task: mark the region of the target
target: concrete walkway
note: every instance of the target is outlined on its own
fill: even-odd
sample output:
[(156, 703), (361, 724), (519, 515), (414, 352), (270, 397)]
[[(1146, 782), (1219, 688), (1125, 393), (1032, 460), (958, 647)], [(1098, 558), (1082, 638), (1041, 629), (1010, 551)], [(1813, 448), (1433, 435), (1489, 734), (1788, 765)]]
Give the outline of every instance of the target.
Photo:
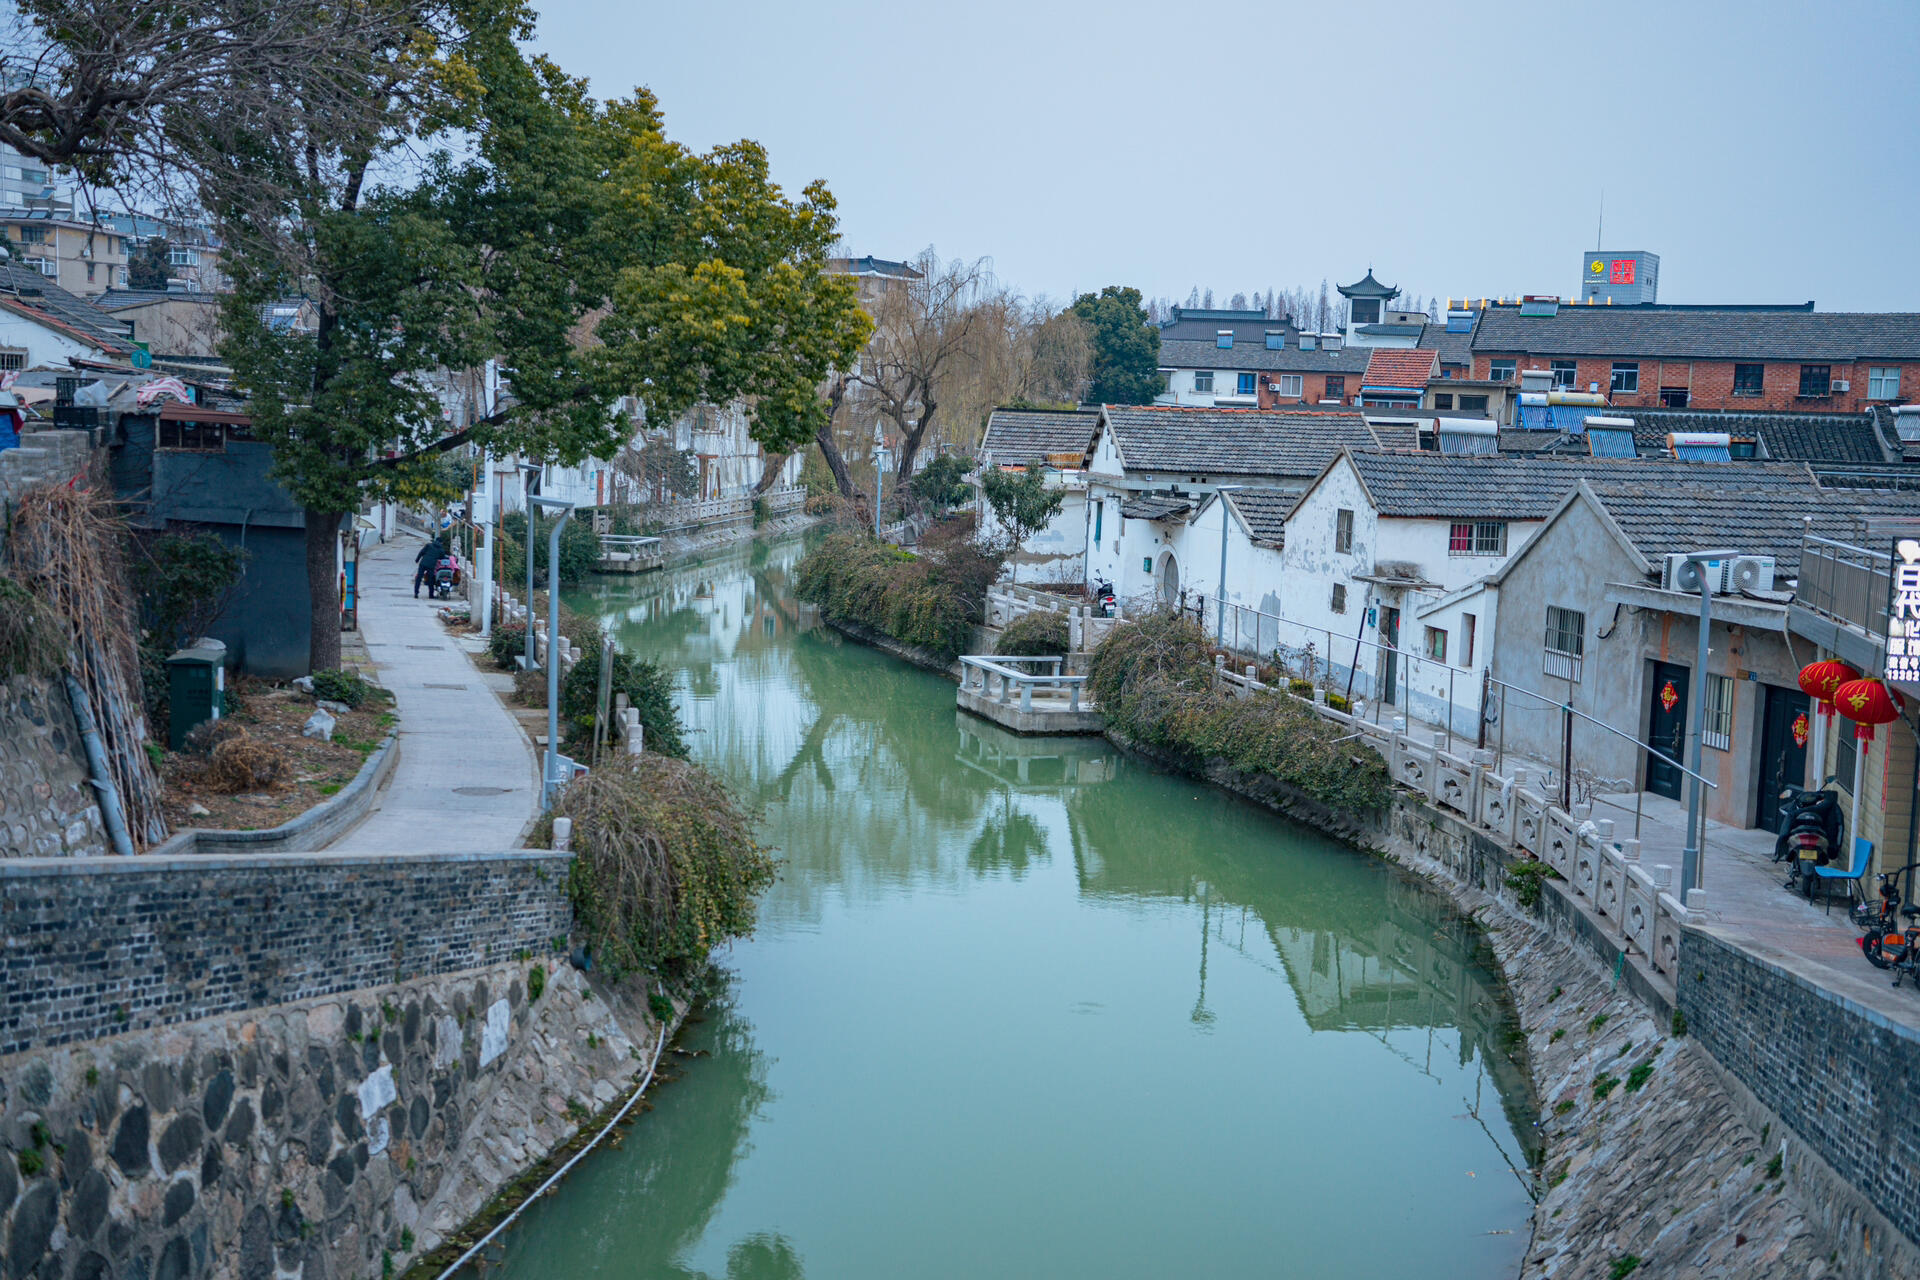
[(484, 852), (515, 848), (537, 807), (537, 768), (526, 736), (437, 617), (425, 596), (412, 597), (412, 578), (419, 539), (404, 537), (362, 552), (359, 623), (381, 683), (396, 694), (401, 754), (395, 772), (367, 817), (328, 847), (340, 852)]

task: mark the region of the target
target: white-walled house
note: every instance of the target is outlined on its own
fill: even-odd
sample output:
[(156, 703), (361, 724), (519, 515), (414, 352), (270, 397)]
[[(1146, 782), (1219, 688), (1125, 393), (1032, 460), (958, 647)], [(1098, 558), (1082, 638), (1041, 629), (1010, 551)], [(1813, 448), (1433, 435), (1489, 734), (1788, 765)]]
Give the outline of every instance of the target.
[(54, 280), (13, 260), (0, 259), (0, 373), (36, 368), (67, 367), (71, 359), (125, 361), (134, 354), (130, 326), (59, 286)]
[[(996, 408), (990, 416), (980, 452), (981, 468), (1043, 467), (1048, 486), (1063, 491), (1063, 505), (1052, 521), (1031, 537), (1009, 559), (1009, 573), (1021, 581), (1053, 583), (1083, 581), (1089, 532), (1085, 462), (1100, 415), (1097, 409), (1047, 410)], [(976, 499), (980, 537), (990, 542), (1004, 539), (1004, 530), (983, 496)]]
[(1431, 723), (1451, 723), (1456, 733), (1477, 730), (1482, 672), (1499, 602), (1485, 581), (1537, 530), (1576, 478), (1572, 469), (1531, 459), (1449, 455), (1436, 452), (1351, 450), (1335, 459), (1300, 498), (1285, 522), (1283, 613), (1296, 646), (1312, 638), (1317, 652), (1329, 653), (1342, 683), (1351, 674), (1353, 691)]
[(1202, 590), (1217, 577), (1219, 525), (1213, 524), (1212, 555), (1208, 555), (1205, 532), (1191, 528), (1188, 520), (1199, 512), (1204, 498), (1223, 484), (1290, 494), (1301, 490), (1341, 448), (1415, 444), (1414, 432), (1400, 427), (1375, 427), (1358, 413), (1108, 405), (1102, 409), (1087, 467), (1087, 583), (1109, 582), (1124, 605), (1178, 604), (1182, 587)]

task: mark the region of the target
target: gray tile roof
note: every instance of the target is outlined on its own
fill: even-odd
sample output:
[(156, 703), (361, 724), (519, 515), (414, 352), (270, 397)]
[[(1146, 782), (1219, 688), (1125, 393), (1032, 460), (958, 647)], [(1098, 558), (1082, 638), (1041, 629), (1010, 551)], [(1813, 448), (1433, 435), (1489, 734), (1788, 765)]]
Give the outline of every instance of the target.
[(1227, 493), (1227, 498), (1250, 530), (1255, 542), (1283, 546), (1285, 519), (1299, 497), (1291, 491), (1276, 489), (1243, 489)]
[(1562, 305), (1554, 317), (1522, 317), (1517, 306), (1493, 306), (1483, 312), (1473, 335), (1473, 351), (1533, 353), (1544, 355), (1808, 361), (1847, 361), (1860, 358), (1920, 359), (1920, 313), (1820, 313), (1798, 308), (1715, 308)]
[(1563, 442), (1569, 439), (1568, 433), (1559, 431), (1539, 431), (1514, 428), (1501, 428), (1498, 433), (1498, 449), (1501, 454), (1519, 455), (1552, 451)]
[(1624, 459), (1553, 456), (1450, 455), (1423, 451), (1354, 450), (1348, 454), (1381, 515), (1404, 518), (1546, 519), (1582, 477), (1594, 483), (1630, 483), (1662, 495), (1669, 504), (1691, 502), (1696, 489), (1722, 487), (1748, 489), (1813, 488), (1813, 476), (1805, 465), (1752, 463), (1686, 463), (1654, 458)]
[(1665, 434), (1681, 432), (1723, 432), (1737, 438), (1756, 438), (1770, 460), (1840, 463), (1876, 463), (1890, 460), (1871, 414), (1753, 413), (1730, 411), (1632, 409), (1612, 415), (1633, 417), (1638, 440), (1663, 448)]
[(1100, 419), (1098, 410), (1029, 410), (997, 408), (990, 416), (981, 449), (998, 464), (1025, 464), (1055, 454), (1074, 453), (1085, 454)]
[(1430, 323), (1425, 325), (1418, 343), (1419, 347), (1438, 350), (1440, 361), (1444, 364), (1467, 366), (1471, 364), (1473, 333), (1448, 333), (1444, 323)]
[(1123, 499), (1120, 506), (1121, 515), (1125, 518), (1153, 520), (1161, 520), (1184, 515), (1193, 508), (1192, 499), (1153, 494), (1131, 496)]
[(1786, 578), (1798, 577), (1802, 533), (1809, 528), (1817, 536), (1857, 542), (1865, 537), (1868, 518), (1901, 515), (1920, 518), (1920, 494), (1817, 489), (1813, 486), (1723, 487), (1715, 485), (1690, 485), (1681, 501), (1669, 486), (1631, 482), (1591, 483), (1595, 495), (1641, 554), (1655, 565), (1668, 553), (1726, 546), (1745, 554), (1770, 555), (1776, 560), (1776, 573)]
[(63, 289), (51, 279), (9, 260), (0, 262), (0, 301), (36, 313), (71, 331), (77, 331), (88, 340), (116, 352), (130, 352), (132, 348), (127, 323), (112, 318), (88, 301)]
[(1162, 341), (1158, 367), (1165, 369), (1222, 369), (1257, 371), (1364, 373), (1370, 352), (1375, 348), (1346, 346), (1333, 352), (1319, 347), (1309, 351), (1298, 350), (1296, 342), (1281, 350), (1268, 349), (1264, 345), (1239, 342), (1231, 349), (1218, 348), (1212, 341), (1171, 339)]
[(1313, 478), (1343, 447), (1417, 446), (1415, 427), (1370, 426), (1362, 414), (1159, 406), (1105, 406), (1103, 415), (1127, 470), (1138, 472), (1212, 474)]

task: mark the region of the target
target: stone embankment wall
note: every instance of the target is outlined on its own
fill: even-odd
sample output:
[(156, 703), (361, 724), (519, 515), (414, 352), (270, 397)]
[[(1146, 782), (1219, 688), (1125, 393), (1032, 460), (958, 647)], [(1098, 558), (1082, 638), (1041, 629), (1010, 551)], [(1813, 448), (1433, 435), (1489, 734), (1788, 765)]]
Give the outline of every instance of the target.
[(0, 1239), (8, 1277), (334, 1280), (395, 1274), (445, 1241), (523, 1169), (565, 1140), (624, 1091), (652, 1057), (656, 1029), (637, 1008), (611, 1005), (569, 967), (546, 973), (539, 998), (530, 996), (531, 960), (511, 960), (473, 972), (430, 977), (0, 1060)]
[(402, 977), (478, 969), (522, 951), (545, 952), (568, 932), (571, 910), (565, 889), (567, 855), (520, 850), (509, 854), (400, 856), (336, 854), (0, 861), (0, 933), (6, 941), (7, 987), (0, 1009), (0, 1056), (399, 981)]
[(90, 785), (82, 740), (66, 693), (59, 680), (32, 676), (16, 676), (0, 680), (0, 859), (106, 855), (110, 851), (94, 790)]
[[(1329, 813), (1279, 780), (1180, 759), (1109, 733), (1116, 744), (1383, 854), (1420, 875), (1477, 919), (1504, 971), (1526, 1041), (1522, 1054), (1540, 1099), (1543, 1149), (1533, 1239), (1523, 1274), (1543, 1277), (1604, 1276), (1638, 1257), (1634, 1275), (1810, 1280), (1828, 1275), (1893, 1280), (1917, 1273), (1915, 1256), (1853, 1188), (1788, 1137), (1787, 1126), (1748, 1096), (1701, 1040), (1675, 1032), (1673, 1000), (1664, 985), (1619, 959), (1621, 946), (1558, 881), (1542, 881), (1538, 898), (1524, 905), (1506, 877), (1519, 856), (1465, 820), (1403, 792), (1371, 822)], [(1809, 1061), (1793, 1079), (1816, 1107), (1836, 1096), (1806, 1083), (1823, 1077)], [(1704, 984), (1683, 980), (1683, 994)]]
[[(1681, 953), (1679, 1007), (1693, 1035), (1766, 1112), (1780, 1117), (1806, 1150), (1787, 1149), (1795, 1175), (1854, 1188), (1865, 1198), (1829, 1197), (1828, 1226), (1850, 1251), (1885, 1254), (1894, 1244), (1889, 1229), (1920, 1240), (1920, 1032), (1807, 980), (1787, 955), (1769, 956), (1744, 939), (1737, 946), (1708, 926), (1689, 929)], [(1920, 1275), (1920, 1257), (1912, 1257), (1906, 1275)]]
[(499, 855), (297, 855), (160, 859), (37, 859), (0, 862), (0, 963), (7, 975), (0, 1056), (0, 1277), (69, 1280), (380, 1276), (441, 1244), (520, 1172), (625, 1093), (651, 1058), (660, 1030), (630, 997), (596, 991), (565, 963), (567, 854), (523, 850)]
[(1884, 1261), (1851, 1257), (1826, 1230), (1816, 1200), (1822, 1193), (1770, 1159), (1781, 1135), (1744, 1107), (1702, 1045), (1676, 1032), (1671, 1010), (1654, 991), (1629, 981), (1630, 968), (1603, 965), (1578, 920), (1580, 909), (1551, 881), (1530, 906), (1506, 880), (1510, 856), (1471, 828), (1407, 796), (1397, 796), (1370, 843), (1442, 890), (1480, 923), (1502, 967), (1526, 1039), (1525, 1052), (1540, 1104), (1541, 1165), (1532, 1242), (1522, 1274), (1541, 1277), (1606, 1276), (1638, 1258), (1633, 1275), (1805, 1280), (1831, 1276), (1896, 1278), (1906, 1273)]

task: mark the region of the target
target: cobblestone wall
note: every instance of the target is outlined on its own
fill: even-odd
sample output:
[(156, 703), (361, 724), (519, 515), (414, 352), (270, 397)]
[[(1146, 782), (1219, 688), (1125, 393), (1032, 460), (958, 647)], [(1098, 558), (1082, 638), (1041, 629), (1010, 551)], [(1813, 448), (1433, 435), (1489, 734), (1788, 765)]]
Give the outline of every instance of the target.
[(0, 1001), (0, 1056), (399, 981), (407, 977), (476, 969), (523, 951), (543, 952), (569, 932), (565, 854), (524, 851), (482, 855), (289, 855), (0, 861), (0, 945), (4, 946), (6, 990)]
[(102, 856), (109, 852), (95, 794), (88, 780), (83, 747), (67, 696), (57, 680), (17, 675), (0, 681), (0, 859), (69, 856)]
[(591, 990), (582, 974), (546, 956), (170, 1027), (0, 1060), (0, 1277), (42, 1280), (341, 1280), (398, 1275), (461, 1228), (502, 1186), (627, 1091), (651, 1057), (657, 1030), (626, 992)]
[(1824, 990), (1786, 968), (1728, 944), (1708, 930), (1692, 928), (1685, 934), (1678, 988), (1679, 1007), (1691, 1032), (1719, 1063), (1909, 1239), (1920, 1240), (1920, 1056), (1920, 1034)]

